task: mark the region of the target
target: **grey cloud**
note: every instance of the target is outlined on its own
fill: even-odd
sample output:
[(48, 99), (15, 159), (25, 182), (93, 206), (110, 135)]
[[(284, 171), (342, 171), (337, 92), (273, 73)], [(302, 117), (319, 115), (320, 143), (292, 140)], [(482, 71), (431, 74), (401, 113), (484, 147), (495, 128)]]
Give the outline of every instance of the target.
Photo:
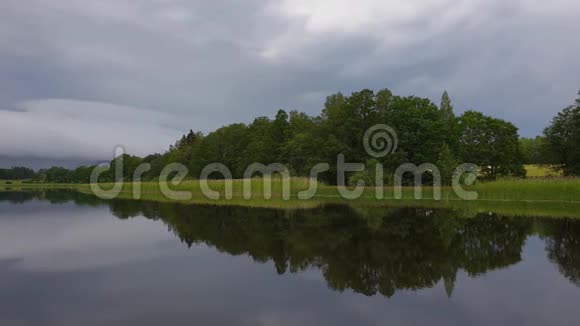
[[(450, 0), (429, 0), (409, 2), (366, 0), (355, 3), (348, 1), (265, 0), (216, 2), (175, 0), (157, 1), (127, 1), (30, 0), (26, 2), (9, 0), (0, 4), (0, 111), (0, 156), (46, 155), (95, 159), (86, 152), (101, 154), (112, 143), (135, 143), (138, 135), (144, 136), (136, 152), (158, 151), (162, 142), (171, 143), (170, 138), (191, 128), (206, 132), (231, 122), (248, 122), (256, 116), (273, 114), (277, 108), (298, 109), (316, 115), (320, 110), (325, 96), (336, 91), (350, 92), (364, 88), (389, 88), (403, 95), (412, 94), (429, 97), (436, 102), (444, 88), (451, 93), (457, 111), (473, 108), (511, 120), (519, 126), (523, 135), (530, 136), (539, 133), (553, 115), (572, 100), (580, 83), (579, 44), (573, 41), (580, 31), (580, 23), (574, 14), (580, 7), (575, 0), (556, 0), (547, 5), (536, 0), (455, 2)], [(55, 122), (40, 113), (55, 110), (49, 99), (69, 100), (68, 105), (81, 103), (79, 121), (88, 125), (95, 115), (87, 114), (85, 103), (100, 103), (104, 108), (92, 106), (90, 112), (104, 111), (94, 132), (119, 128), (118, 121), (106, 108), (109, 104), (142, 113), (143, 119), (124, 121), (134, 137), (118, 131), (102, 136), (77, 134), (79, 125), (64, 123), (48, 130), (46, 125)], [(43, 109), (29, 110), (15, 114), (6, 112), (32, 101), (44, 104)], [(151, 110), (163, 112), (162, 123)], [(51, 141), (72, 145), (65, 150)], [(35, 146), (48, 135), (42, 150)]]
[(179, 131), (168, 126), (174, 123), (175, 118), (162, 112), (134, 108), (98, 102), (52, 99), (18, 103), (19, 111), (0, 111), (0, 124), (3, 133), (11, 137), (0, 143), (0, 153), (8, 153), (18, 157), (42, 157), (54, 159), (63, 158), (79, 158), (88, 160), (111, 159), (116, 145), (122, 145), (128, 153), (144, 156), (153, 151), (162, 151), (179, 136)]

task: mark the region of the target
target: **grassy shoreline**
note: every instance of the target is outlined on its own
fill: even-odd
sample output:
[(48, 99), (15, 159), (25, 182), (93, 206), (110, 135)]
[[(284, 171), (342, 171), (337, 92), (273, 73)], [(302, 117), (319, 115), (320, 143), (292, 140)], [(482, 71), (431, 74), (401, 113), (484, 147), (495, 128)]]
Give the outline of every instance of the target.
[[(442, 200), (433, 200), (433, 187), (423, 187), (423, 200), (414, 199), (414, 187), (403, 187), (403, 199), (394, 199), (393, 187), (384, 187), (384, 199), (375, 199), (376, 187), (366, 187), (363, 193), (358, 199), (347, 199), (342, 197), (336, 186), (319, 185), (316, 196), (308, 200), (298, 199), (298, 193), (309, 188), (309, 180), (297, 178), (291, 180), (290, 200), (282, 199), (282, 183), (278, 180), (272, 180), (272, 198), (264, 199), (264, 185), (261, 179), (251, 179), (252, 199), (243, 199), (243, 180), (233, 180), (233, 198), (228, 200), (223, 198), (225, 187), (224, 181), (215, 180), (209, 181), (210, 188), (221, 193), (221, 199), (210, 199), (203, 195), (198, 181), (189, 180), (170, 187), (174, 191), (187, 191), (192, 193), (191, 199), (183, 200), (173, 200), (165, 197), (161, 191), (157, 182), (143, 182), (138, 184), (141, 189), (140, 200), (194, 204), (229, 205), (286, 209), (311, 208), (326, 204), (344, 204), (363, 207), (404, 206), (421, 206), (435, 208), (451, 208), (463, 211), (470, 216), (483, 212), (491, 212), (513, 216), (535, 216), (580, 217), (580, 178), (525, 179), (502, 180), (479, 184), (466, 188), (470, 191), (476, 191), (479, 195), (478, 200), (468, 201), (459, 199), (450, 187), (442, 187)], [(7, 185), (0, 183), (0, 188), (16, 190), (70, 189), (89, 194), (93, 194), (88, 184), (59, 184), (23, 183)], [(126, 183), (117, 197), (121, 199), (133, 199), (133, 184)], [(112, 187), (112, 184), (100, 184), (104, 188)]]

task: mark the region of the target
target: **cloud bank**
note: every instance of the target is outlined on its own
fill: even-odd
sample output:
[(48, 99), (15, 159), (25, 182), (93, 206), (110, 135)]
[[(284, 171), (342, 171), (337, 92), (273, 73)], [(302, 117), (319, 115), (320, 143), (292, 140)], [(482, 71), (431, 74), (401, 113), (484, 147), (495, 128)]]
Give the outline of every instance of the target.
[(64, 158), (75, 158), (90, 160), (112, 159), (115, 146), (120, 145), (127, 151), (136, 155), (145, 156), (155, 151), (164, 151), (179, 135), (179, 131), (167, 126), (173, 124), (173, 117), (161, 112), (96, 102), (51, 99), (23, 102), (18, 105), (19, 111), (0, 111), (0, 119), (3, 132), (11, 137), (0, 142), (0, 153), (9, 153), (18, 157), (40, 157), (53, 159)]

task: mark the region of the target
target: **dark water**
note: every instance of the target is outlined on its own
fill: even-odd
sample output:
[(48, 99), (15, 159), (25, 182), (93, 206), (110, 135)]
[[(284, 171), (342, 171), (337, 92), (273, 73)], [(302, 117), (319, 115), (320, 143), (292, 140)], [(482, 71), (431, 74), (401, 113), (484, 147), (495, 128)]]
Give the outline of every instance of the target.
[(62, 192), (32, 193), (0, 192), (0, 325), (388, 325), (580, 325), (580, 221), (550, 218), (504, 217), (486, 213), (467, 219), (456, 211), (415, 208), (370, 209), (335, 206), (293, 211), (232, 207), (194, 206), (131, 201), (101, 201), (89, 196)]

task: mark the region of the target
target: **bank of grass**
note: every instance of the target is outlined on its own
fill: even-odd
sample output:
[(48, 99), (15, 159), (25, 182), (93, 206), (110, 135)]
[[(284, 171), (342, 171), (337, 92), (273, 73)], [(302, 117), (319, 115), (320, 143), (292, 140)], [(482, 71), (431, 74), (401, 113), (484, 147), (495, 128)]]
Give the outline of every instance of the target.
[[(316, 183), (316, 191), (314, 197), (304, 200), (299, 197), (299, 193), (308, 190), (311, 185), (311, 179), (306, 178), (291, 178), (289, 195), (290, 199), (309, 201), (375, 201), (377, 188), (373, 187), (365, 187), (361, 196), (341, 194), (338, 187), (317, 183), (314, 179), (312, 183)], [(246, 181), (241, 179), (232, 181), (232, 191), (233, 197), (230, 201), (234, 202), (240, 199), (247, 202), (266, 200), (276, 201), (284, 198), (284, 182), (279, 178), (272, 178), (271, 181), (265, 181), (271, 183), (271, 198), (265, 198), (266, 184), (262, 178), (253, 178)], [(142, 182), (137, 184), (128, 183), (123, 185), (121, 193), (128, 196), (132, 196), (135, 190), (144, 198), (166, 197), (161, 190), (158, 182)], [(190, 180), (169, 186), (173, 192), (187, 192), (192, 194), (191, 201), (207, 200), (215, 201), (207, 198), (202, 190), (198, 180)], [(209, 180), (208, 184), (210, 189), (219, 193), (221, 198), (220, 200), (224, 198), (226, 182), (222, 180)], [(414, 199), (414, 187), (402, 187), (403, 198)], [(393, 187), (384, 187), (383, 199), (395, 199)], [(455, 197), (450, 187), (442, 187), (442, 198), (451, 198)], [(432, 187), (423, 187), (423, 198), (428, 199), (433, 198), (433, 192)], [(115, 185), (106, 183), (99, 186), (106, 190), (111, 189)], [(89, 185), (79, 185), (78, 187), (90, 191)], [(243, 195), (248, 193), (252, 194), (248, 200)], [(250, 185), (248, 189), (244, 186), (247, 181)], [(348, 188), (349, 192), (354, 190), (353, 186)], [(182, 199), (176, 199), (173, 201), (185, 201)]]
[(491, 182), (480, 183), (471, 188), (477, 191), (480, 199), (491, 200), (518, 201), (545, 202), (580, 202), (580, 178), (569, 178), (560, 177), (556, 178), (528, 179), (503, 179)]
[[(544, 202), (580, 202), (580, 178), (560, 178), (527, 179), (507, 178), (489, 182), (480, 182), (464, 189), (477, 192), (479, 200), (523, 201)], [(317, 184), (316, 195), (311, 199), (340, 199), (351, 200), (342, 195), (336, 186)], [(197, 180), (188, 180), (175, 185), (169, 185), (172, 191), (180, 191), (193, 193), (193, 198), (205, 197)], [(292, 178), (290, 182), (290, 197), (298, 199), (299, 192), (306, 191), (309, 187), (312, 180), (305, 178)], [(254, 178), (249, 180), (251, 192), (251, 200), (264, 199), (265, 183), (262, 178)], [(150, 194), (163, 196), (158, 182), (142, 182), (137, 185), (140, 189), (140, 193), (144, 195)], [(274, 177), (271, 181), (272, 199), (283, 198), (283, 181)], [(246, 191), (244, 187), (245, 180), (232, 180), (233, 198), (243, 198)], [(208, 180), (208, 186), (214, 191), (220, 193), (222, 197), (225, 192), (226, 182), (222, 180)], [(354, 200), (376, 200), (377, 187), (365, 187), (362, 195)], [(451, 187), (441, 187), (442, 199), (455, 200), (460, 200)], [(402, 187), (403, 199), (414, 199), (415, 187)], [(384, 187), (384, 199), (395, 199), (394, 187)], [(425, 186), (422, 195), (423, 199), (433, 199), (433, 187)], [(132, 183), (123, 184), (122, 192), (132, 194), (135, 189)], [(108, 189), (112, 188), (113, 184), (102, 184), (101, 188)], [(80, 187), (88, 187), (88, 185), (82, 185)], [(354, 190), (350, 186), (348, 190)]]
[[(298, 198), (298, 192), (308, 189), (311, 180), (303, 178), (296, 178), (291, 180), (291, 200), (282, 200), (282, 182), (278, 179), (272, 180), (272, 198), (265, 200), (263, 194), (264, 188), (263, 179), (251, 179), (252, 199), (244, 199), (243, 180), (233, 180), (233, 198), (229, 200), (222, 199), (212, 200), (205, 197), (201, 191), (198, 181), (186, 181), (171, 188), (177, 191), (190, 191), (193, 197), (186, 202), (205, 204), (232, 205), (278, 208), (302, 208), (313, 207), (323, 204), (346, 204), (363, 207), (384, 206), (398, 207), (403, 206), (420, 206), (436, 208), (451, 208), (463, 210), (465, 216), (473, 216), (479, 213), (492, 212), (505, 215), (575, 217), (580, 217), (580, 179), (574, 178), (540, 179), (505, 179), (484, 183), (480, 183), (467, 189), (478, 193), (478, 199), (474, 201), (465, 201), (457, 196), (450, 187), (442, 187), (442, 200), (437, 201), (433, 200), (433, 187), (423, 187), (423, 200), (414, 199), (414, 187), (403, 187), (403, 199), (395, 199), (393, 187), (385, 187), (384, 198), (377, 200), (375, 194), (377, 188), (367, 187), (362, 196), (354, 200), (346, 199), (338, 192), (337, 187), (319, 184), (316, 195), (312, 199), (302, 200)], [(156, 182), (140, 183), (142, 199), (168, 202), (173, 201), (162, 194)], [(224, 181), (214, 180), (208, 182), (211, 188), (223, 194), (225, 187)], [(119, 197), (132, 198), (133, 185), (125, 185)], [(86, 186), (83, 191), (91, 191)]]
[[(474, 191), (478, 193), (478, 201), (488, 200), (507, 201), (552, 202), (580, 202), (580, 178), (560, 178), (528, 179), (502, 179), (490, 182), (481, 182), (465, 189), (469, 191)], [(362, 196), (353, 200), (346, 198), (339, 192), (337, 187), (322, 184), (318, 184), (316, 194), (311, 200), (323, 200), (376, 201), (376, 187), (365, 187)], [(232, 180), (233, 200), (240, 198), (245, 201), (264, 200), (265, 184), (263, 179), (255, 178), (249, 180), (252, 197), (248, 200), (244, 199), (244, 180)], [(136, 187), (141, 188), (139, 192), (143, 198), (150, 198), (165, 197), (161, 190), (158, 182), (142, 182), (135, 185), (131, 183), (125, 183), (122, 188), (121, 193), (131, 197)], [(204, 198), (208, 200), (201, 189), (199, 180), (189, 180), (176, 184), (168, 184), (171, 191), (188, 192), (192, 194), (192, 202)], [(90, 186), (83, 184), (34, 184), (21, 182), (2, 186), (12, 188), (68, 188), (91, 191)], [(292, 178), (290, 184), (290, 197), (298, 200), (298, 193), (307, 190), (310, 185), (310, 179), (304, 178)], [(271, 183), (272, 200), (282, 199), (283, 193), (283, 182), (278, 178), (272, 178)], [(209, 188), (219, 193), (223, 199), (227, 182), (220, 180), (208, 180)], [(460, 200), (451, 187), (442, 187), (441, 192), (443, 200)], [(415, 187), (403, 187), (403, 199), (414, 199)], [(433, 187), (423, 187), (422, 199), (433, 199)], [(384, 199), (394, 199), (394, 192), (393, 187), (384, 187)], [(105, 190), (113, 188), (113, 183), (104, 183), (99, 186)], [(176, 201), (183, 201), (183, 199), (176, 199)]]
[[(208, 180), (209, 187), (222, 195), (220, 199), (208, 199), (201, 190), (199, 181), (189, 180), (169, 187), (174, 191), (190, 192), (193, 196), (188, 200), (181, 199), (177, 200), (168, 198), (161, 191), (158, 182), (142, 182), (137, 185), (141, 190), (139, 199), (163, 202), (172, 202), (219, 205), (232, 205), (275, 208), (310, 208), (325, 204), (340, 203), (363, 207), (388, 206), (421, 206), (437, 208), (452, 208), (464, 211), (465, 215), (472, 216), (478, 213), (491, 212), (506, 215), (576, 217), (580, 217), (580, 178), (512, 179), (504, 179), (491, 182), (479, 183), (466, 190), (478, 192), (478, 199), (473, 201), (462, 201), (449, 186), (442, 188), (442, 200), (437, 201), (433, 200), (433, 187), (423, 187), (423, 200), (414, 199), (414, 187), (403, 187), (403, 199), (398, 200), (394, 198), (393, 187), (384, 187), (384, 199), (375, 199), (376, 188), (370, 187), (365, 188), (363, 195), (356, 199), (345, 199), (339, 192), (337, 187), (319, 184), (316, 194), (313, 198), (307, 200), (299, 199), (298, 193), (309, 188), (310, 180), (306, 178), (292, 178), (290, 185), (290, 200), (283, 200), (282, 181), (275, 177), (272, 181), (272, 198), (264, 199), (264, 179), (255, 178), (250, 180), (252, 195), (251, 199), (244, 199), (244, 180), (233, 180), (233, 198), (228, 200), (224, 199), (225, 184), (223, 180)], [(61, 189), (72, 189), (86, 193), (93, 193), (89, 185), (54, 184), (30, 184), (23, 183), (9, 186), (14, 190), (22, 190), (34, 188)], [(134, 199), (134, 184), (126, 183), (117, 198)], [(103, 189), (112, 188), (113, 184), (100, 184)]]

